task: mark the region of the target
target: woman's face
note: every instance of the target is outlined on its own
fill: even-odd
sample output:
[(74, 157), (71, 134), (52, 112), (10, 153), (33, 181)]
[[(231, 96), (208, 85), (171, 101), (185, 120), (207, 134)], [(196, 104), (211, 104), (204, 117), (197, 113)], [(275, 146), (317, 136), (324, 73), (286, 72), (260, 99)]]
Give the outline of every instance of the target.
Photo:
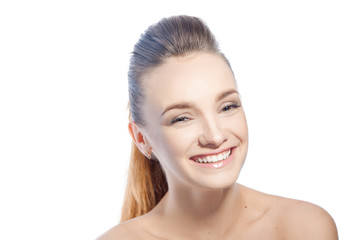
[(160, 162), (165, 172), (170, 188), (174, 184), (185, 184), (191, 187), (199, 187), (207, 189), (219, 189), (228, 187), (235, 183), (246, 157), (248, 142), (248, 133), (246, 120), (237, 89), (236, 83), (232, 72), (221, 56), (215, 54), (193, 53), (183, 57), (173, 57), (169, 59), (162, 65), (156, 68), (146, 75), (143, 80), (143, 86), (145, 93), (145, 100), (142, 108), (146, 125), (141, 130), (150, 145), (153, 153)]

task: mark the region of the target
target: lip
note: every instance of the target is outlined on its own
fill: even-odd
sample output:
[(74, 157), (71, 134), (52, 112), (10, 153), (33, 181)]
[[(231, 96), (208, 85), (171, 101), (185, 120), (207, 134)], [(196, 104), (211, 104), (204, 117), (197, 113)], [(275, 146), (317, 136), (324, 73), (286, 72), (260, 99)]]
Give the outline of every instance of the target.
[[(223, 149), (206, 154), (196, 155), (190, 158), (194, 164), (202, 168), (215, 169), (222, 168), (226, 166), (232, 162), (234, 154), (236, 150), (236, 147), (230, 147), (232, 148)], [(196, 158), (208, 156), (215, 155), (231, 150), (231, 152), (228, 158), (214, 163), (199, 163), (194, 160)]]
[(231, 148), (222, 149), (212, 152), (202, 154), (198, 155), (195, 155), (189, 158), (192, 160), (193, 160), (197, 158), (202, 158), (208, 156), (217, 155), (221, 153), (226, 152), (230, 150), (232, 150), (236, 147), (229, 147)]

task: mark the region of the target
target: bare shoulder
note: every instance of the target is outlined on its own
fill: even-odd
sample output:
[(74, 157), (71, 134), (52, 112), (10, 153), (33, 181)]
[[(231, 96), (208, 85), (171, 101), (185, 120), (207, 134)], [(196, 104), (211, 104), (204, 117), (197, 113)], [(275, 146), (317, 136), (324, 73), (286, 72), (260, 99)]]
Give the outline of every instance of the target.
[(134, 232), (134, 225), (133, 221), (129, 221), (127, 222), (121, 223), (113, 227), (103, 234), (96, 239), (97, 240), (128, 240), (132, 239), (136, 240), (141, 239), (139, 235), (138, 236), (135, 230)]
[(281, 203), (279, 207), (282, 210), (279, 214), (279, 219), (281, 223), (283, 232), (284, 235), (291, 239), (305, 239), (312, 240), (310, 239), (323, 240), (337, 240), (338, 236), (336, 226), (334, 221), (330, 214), (322, 208), (314, 204), (307, 202), (293, 199), (281, 198)]
[(300, 239), (315, 240), (337, 240), (338, 236), (336, 226), (334, 221), (327, 211), (316, 205), (308, 202), (272, 195), (261, 192), (242, 186), (243, 191), (248, 198), (247, 202), (257, 202), (261, 209), (265, 209), (266, 214), (263, 215), (267, 221), (265, 225), (270, 225), (275, 224), (275, 226), (278, 236), (284, 239), (290, 239), (295, 240)]

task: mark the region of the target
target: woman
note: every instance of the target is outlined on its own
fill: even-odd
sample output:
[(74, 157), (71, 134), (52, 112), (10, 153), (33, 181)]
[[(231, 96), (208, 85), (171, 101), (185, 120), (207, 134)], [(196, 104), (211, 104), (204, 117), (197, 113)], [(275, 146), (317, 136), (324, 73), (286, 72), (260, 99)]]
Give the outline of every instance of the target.
[(216, 40), (205, 24), (199, 18), (184, 16), (176, 16), (164, 19), (149, 28), (141, 37), (134, 49), (129, 70), (130, 121), (129, 130), (134, 142), (129, 171), (129, 177), (122, 215), (122, 222), (105, 233), (98, 239), (283, 239), (337, 239), (337, 231), (334, 222), (328, 213), (321, 208), (309, 203), (265, 194), (235, 183), (246, 158), (248, 143), (248, 132), (246, 120), (235, 79), (229, 63), (219, 49)]

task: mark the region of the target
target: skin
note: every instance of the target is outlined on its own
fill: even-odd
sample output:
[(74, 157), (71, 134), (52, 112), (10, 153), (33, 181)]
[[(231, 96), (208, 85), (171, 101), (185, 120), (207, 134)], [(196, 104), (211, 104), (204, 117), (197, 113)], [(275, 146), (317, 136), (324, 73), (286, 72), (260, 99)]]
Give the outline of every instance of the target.
[[(327, 240), (338, 239), (335, 223), (329, 214), (318, 206), (305, 202), (265, 194), (235, 183), (245, 161), (248, 145), (248, 130), (245, 116), (232, 71), (219, 55), (204, 53), (193, 53), (182, 57), (172, 57), (145, 76), (143, 83), (146, 98), (144, 102), (143, 115), (146, 120), (146, 126), (140, 126), (133, 122), (129, 123), (129, 130), (138, 148), (145, 154), (152, 153), (162, 165), (168, 180), (169, 191), (155, 208), (145, 215), (117, 225), (104, 234), (98, 239), (208, 239), (308, 239)], [(227, 165), (217, 169), (200, 168), (193, 160), (194, 156), (213, 154), (231, 149), (232, 161)]]

